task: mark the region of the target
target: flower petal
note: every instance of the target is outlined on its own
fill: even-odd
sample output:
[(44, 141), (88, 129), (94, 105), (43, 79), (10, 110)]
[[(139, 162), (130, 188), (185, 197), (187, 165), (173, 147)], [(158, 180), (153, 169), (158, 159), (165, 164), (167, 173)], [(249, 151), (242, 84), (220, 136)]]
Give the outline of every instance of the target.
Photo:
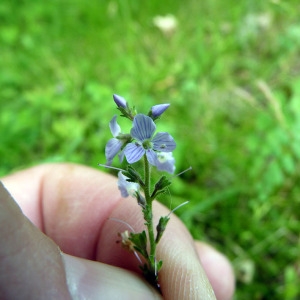
[(159, 171), (165, 171), (169, 173), (173, 174), (175, 170), (175, 160), (173, 156), (172, 152), (158, 152), (157, 155), (157, 162), (156, 166)]
[(120, 163), (122, 163), (124, 158), (124, 150), (122, 150), (119, 154), (118, 156), (120, 161)]
[(110, 165), (113, 159), (118, 153), (120, 151), (123, 144), (122, 141), (119, 140), (115, 138), (111, 138), (106, 145), (105, 150), (105, 154), (107, 161), (106, 165)]
[(173, 138), (170, 134), (166, 132), (161, 132), (163, 133), (157, 133), (154, 137), (152, 141), (153, 145), (153, 149), (157, 151), (165, 152), (169, 152), (173, 151), (176, 147), (176, 144)]
[(140, 188), (139, 184), (133, 182), (129, 182), (127, 181), (128, 177), (127, 177), (120, 171), (118, 174), (118, 187), (121, 193), (121, 196), (125, 198), (129, 196), (134, 196), (136, 192), (138, 192)]
[(133, 122), (133, 126), (131, 130), (131, 136), (137, 140), (143, 142), (143, 141), (151, 138), (154, 133), (156, 128), (155, 124), (151, 118), (145, 115), (141, 114), (137, 114), (134, 118)]
[(151, 149), (150, 149), (146, 151), (147, 158), (150, 164), (156, 166), (158, 162), (156, 153)]
[(124, 150), (124, 154), (129, 164), (134, 163), (140, 160), (144, 154), (145, 153), (145, 149), (140, 145), (137, 143), (131, 143), (127, 144)]
[(121, 133), (121, 129), (116, 120), (117, 116), (115, 115), (111, 120), (109, 124), (110, 129), (113, 136), (116, 137)]

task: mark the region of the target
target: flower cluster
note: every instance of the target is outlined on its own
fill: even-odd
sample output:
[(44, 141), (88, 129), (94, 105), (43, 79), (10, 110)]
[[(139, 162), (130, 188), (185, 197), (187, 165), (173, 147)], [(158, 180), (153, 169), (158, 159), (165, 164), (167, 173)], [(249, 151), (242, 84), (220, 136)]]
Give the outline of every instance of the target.
[(176, 144), (172, 136), (166, 132), (159, 132), (154, 135), (156, 128), (155, 120), (160, 117), (165, 110), (169, 107), (169, 104), (161, 104), (152, 107), (148, 115), (140, 114), (132, 115), (132, 110), (130, 110), (125, 99), (117, 95), (114, 95), (115, 102), (120, 110), (124, 113), (123, 116), (133, 120), (133, 125), (129, 134), (125, 134), (121, 133), (121, 129), (117, 121), (117, 116), (113, 117), (109, 125), (113, 138), (108, 141), (105, 149), (105, 153), (107, 161), (107, 165), (111, 165), (113, 159), (117, 154), (122, 163), (124, 156), (129, 164), (138, 162), (145, 154), (150, 164), (156, 167), (160, 171), (166, 171), (170, 173), (173, 173), (175, 169), (175, 161), (172, 152), (176, 147)]
[[(123, 133), (118, 123), (116, 114), (110, 121), (109, 126), (113, 137), (108, 142), (105, 148), (106, 164), (107, 168), (111, 165), (114, 158), (118, 156), (121, 162), (126, 159), (128, 165), (126, 170), (119, 169), (118, 178), (118, 186), (122, 197), (126, 197), (131, 196), (136, 198), (139, 205), (141, 206), (146, 229), (139, 233), (131, 232), (129, 235), (128, 231), (119, 235), (122, 239), (122, 244), (137, 255), (141, 255), (146, 263), (140, 267), (146, 279), (152, 284), (159, 289), (158, 273), (162, 266), (162, 260), (158, 260), (156, 256), (156, 247), (160, 240), (165, 230), (169, 219), (169, 215), (161, 217), (155, 227), (153, 223), (152, 203), (159, 194), (165, 193), (168, 187), (172, 183), (163, 174), (152, 187), (150, 172), (151, 167), (155, 167), (159, 171), (165, 171), (168, 173), (173, 174), (175, 170), (175, 161), (172, 151), (176, 148), (176, 144), (172, 136), (166, 132), (156, 132), (156, 122), (168, 108), (170, 104), (163, 104), (152, 106), (147, 115), (138, 113), (135, 108), (131, 108), (123, 97), (115, 95), (113, 97), (121, 116), (128, 119), (133, 123), (129, 133)], [(142, 175), (134, 169), (133, 164), (141, 160), (144, 162), (144, 171)]]

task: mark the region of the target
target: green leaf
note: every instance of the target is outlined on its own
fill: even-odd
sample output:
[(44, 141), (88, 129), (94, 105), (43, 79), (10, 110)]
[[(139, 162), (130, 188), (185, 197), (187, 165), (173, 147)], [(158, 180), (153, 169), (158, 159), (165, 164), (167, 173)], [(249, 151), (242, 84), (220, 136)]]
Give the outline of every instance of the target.
[(158, 181), (155, 185), (154, 190), (151, 195), (152, 200), (153, 199), (158, 195), (165, 192), (167, 187), (171, 185), (171, 183), (164, 174)]
[(147, 239), (146, 232), (144, 231), (140, 233), (131, 233), (129, 239), (132, 243), (133, 242), (135, 250), (142, 254), (146, 259), (148, 258), (147, 247)]
[(158, 260), (157, 267), (157, 271), (158, 273), (161, 269), (163, 264), (163, 262), (161, 259), (159, 262)]
[(123, 174), (127, 177), (128, 177), (127, 181), (129, 182), (133, 182), (138, 183), (142, 186), (144, 186), (144, 183), (139, 173), (130, 165), (127, 167), (127, 171), (123, 172)]
[(156, 228), (157, 229), (157, 233), (156, 240), (155, 239), (156, 244), (159, 242), (166, 228), (166, 226), (168, 222), (171, 219), (167, 216), (163, 217), (161, 217), (158, 224)]

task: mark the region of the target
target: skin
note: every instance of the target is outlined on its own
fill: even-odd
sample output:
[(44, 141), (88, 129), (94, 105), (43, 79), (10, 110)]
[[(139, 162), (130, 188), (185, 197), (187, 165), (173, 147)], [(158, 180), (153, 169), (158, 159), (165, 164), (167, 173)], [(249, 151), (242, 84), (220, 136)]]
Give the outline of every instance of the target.
[[(121, 198), (116, 183), (116, 178), (90, 168), (72, 164), (46, 164), (15, 173), (1, 179), (0, 192), (0, 299), (82, 299), (158, 299), (162, 297), (141, 277), (136, 256), (120, 246), (118, 234), (128, 229), (125, 225), (110, 218), (126, 221), (138, 232), (142, 230), (144, 221), (135, 199), (129, 198)], [(158, 259), (163, 259), (164, 264), (160, 274), (161, 289), (165, 299), (213, 299), (224, 300), (231, 299), (234, 291), (234, 275), (230, 264), (224, 256), (206, 244), (193, 240), (185, 225), (173, 214), (157, 250)], [(159, 216), (168, 214), (170, 210), (155, 201), (154, 206), (154, 219), (158, 220)]]

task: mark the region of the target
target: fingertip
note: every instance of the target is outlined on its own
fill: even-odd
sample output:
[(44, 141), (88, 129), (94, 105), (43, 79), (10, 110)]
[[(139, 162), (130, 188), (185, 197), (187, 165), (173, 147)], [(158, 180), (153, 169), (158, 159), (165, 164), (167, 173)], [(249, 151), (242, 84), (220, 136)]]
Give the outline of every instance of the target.
[(234, 293), (235, 287), (235, 278), (233, 269), (231, 264), (227, 258), (221, 253), (210, 246), (201, 242), (197, 241), (195, 243), (198, 254), (201, 262), (215, 293), (217, 300), (228, 300), (232, 299)]
[(161, 273), (161, 285), (163, 293), (166, 299), (178, 300), (183, 299), (193, 299), (214, 300), (216, 299), (212, 288), (204, 271), (197, 257), (189, 247), (182, 247), (178, 245), (169, 245), (169, 248), (165, 247), (166, 252), (164, 256), (164, 264)]
[(163, 267), (162, 267), (160, 280), (163, 293), (165, 299), (198, 299), (209, 300), (216, 299), (212, 288), (205, 273), (195, 249), (193, 240), (187, 229), (179, 219), (174, 214), (169, 223), (165, 233), (158, 247), (158, 254), (163, 260)]

